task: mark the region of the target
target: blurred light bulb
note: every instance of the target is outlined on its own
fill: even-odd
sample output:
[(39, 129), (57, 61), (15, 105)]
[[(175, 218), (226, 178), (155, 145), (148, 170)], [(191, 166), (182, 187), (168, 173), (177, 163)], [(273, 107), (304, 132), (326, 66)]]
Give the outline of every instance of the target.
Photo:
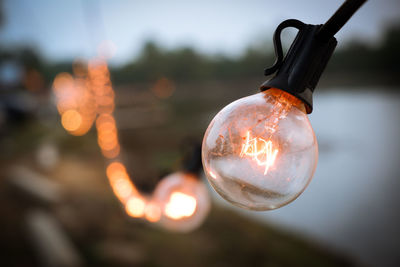
[(165, 206), (165, 215), (170, 218), (176, 220), (181, 219), (185, 217), (189, 217), (193, 215), (196, 209), (197, 203), (196, 199), (193, 197), (189, 195), (179, 192), (173, 192), (170, 196), (170, 197)]
[(146, 202), (145, 199), (140, 196), (135, 196), (137, 195), (130, 197), (126, 204), (125, 208), (128, 215), (135, 218), (139, 218), (145, 215)]
[(181, 172), (177, 172), (169, 175), (161, 180), (154, 193), (154, 199), (160, 206), (162, 213), (160, 224), (164, 227), (170, 230), (184, 232), (190, 231), (200, 226), (208, 214), (210, 207), (210, 201), (207, 189), (203, 183), (198, 178), (191, 174)]
[(125, 167), (122, 163), (118, 162), (112, 162), (107, 166), (106, 173), (114, 193), (120, 201), (124, 204), (129, 200), (138, 199), (139, 193), (131, 181)]
[(207, 178), (216, 191), (224, 198), (235, 205), (248, 209), (257, 210), (269, 210), (278, 208), (291, 202), (301, 194), (309, 183), (316, 168), (318, 155), (318, 147), (315, 135), (306, 114), (303, 102), (297, 98), (279, 89), (270, 89), (263, 92), (237, 100), (220, 111), (211, 122), (204, 137), (202, 149), (203, 164)]
[(144, 212), (145, 210), (145, 218), (150, 222), (156, 222), (160, 220), (161, 216), (161, 212), (160, 208), (158, 204), (154, 202), (149, 202), (146, 206)]

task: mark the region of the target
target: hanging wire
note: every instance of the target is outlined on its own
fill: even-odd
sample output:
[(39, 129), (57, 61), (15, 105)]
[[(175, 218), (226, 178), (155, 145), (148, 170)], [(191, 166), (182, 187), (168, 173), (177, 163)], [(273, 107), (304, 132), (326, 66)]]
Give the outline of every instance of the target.
[(367, 0), (346, 0), (338, 10), (332, 16), (321, 28), (316, 37), (323, 41), (327, 41), (335, 35), (345, 24), (355, 13)]

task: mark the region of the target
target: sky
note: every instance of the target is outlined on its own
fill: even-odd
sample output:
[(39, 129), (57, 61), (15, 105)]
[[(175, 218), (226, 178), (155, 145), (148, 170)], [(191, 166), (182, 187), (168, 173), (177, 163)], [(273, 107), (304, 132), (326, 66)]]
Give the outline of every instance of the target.
[[(46, 0), (26, 1), (20, 0), (3, 0), (3, 24), (0, 28), (0, 42), (2, 46), (9, 47), (28, 45), (37, 49), (46, 59), (53, 61), (77, 58), (89, 58), (96, 54), (98, 44), (103, 40), (110, 40), (116, 48), (112, 63), (123, 64), (138, 56), (145, 40), (154, 40), (167, 49), (185, 46), (190, 46), (204, 53), (219, 53), (236, 56), (244, 52), (249, 45), (259, 43), (271, 37), (277, 25), (285, 19), (294, 18), (313, 24), (323, 24), (342, 3), (342, 0), (254, 0), (250, 1), (238, 0), (211, 0), (193, 1), (181, 0), (159, 1), (151, 0), (145, 1), (109, 0), (67, 0), (62, 1)], [(354, 38), (363, 41), (374, 44), (378, 43), (386, 26), (400, 21), (400, 0), (369, 0), (336, 36), (339, 42), (339, 46), (344, 45)]]

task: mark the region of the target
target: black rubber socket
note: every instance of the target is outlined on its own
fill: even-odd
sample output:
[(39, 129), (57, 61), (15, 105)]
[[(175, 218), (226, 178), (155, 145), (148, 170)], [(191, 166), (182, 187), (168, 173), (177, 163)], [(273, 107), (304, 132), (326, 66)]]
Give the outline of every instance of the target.
[[(280, 89), (289, 93), (295, 96), (301, 100), (306, 104), (306, 110), (308, 114), (312, 112), (313, 108), (313, 104), (312, 95), (321, 75), (325, 68), (337, 44), (335, 37), (332, 37), (327, 40), (322, 40), (316, 36), (322, 25), (315, 25), (305, 24), (300, 21), (291, 19), (283, 22), (278, 26), (274, 34), (274, 40), (275, 52), (277, 59), (273, 66), (265, 70), (265, 75), (269, 75), (276, 72), (275, 76), (261, 85), (260, 90), (263, 91), (272, 88)], [(283, 59), (283, 55), (280, 35), (282, 30), (289, 27), (293, 27), (299, 30), (297, 35), (289, 50)]]

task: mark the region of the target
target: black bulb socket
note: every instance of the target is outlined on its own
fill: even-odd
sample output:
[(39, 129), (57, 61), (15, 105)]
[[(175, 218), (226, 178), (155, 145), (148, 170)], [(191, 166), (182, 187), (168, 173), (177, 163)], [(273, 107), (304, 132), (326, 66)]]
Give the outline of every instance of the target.
[[(313, 93), (323, 72), (337, 45), (337, 41), (335, 37), (323, 38), (319, 38), (318, 32), (320, 31), (322, 25), (316, 25), (306, 24), (300, 21), (291, 19), (283, 22), (278, 26), (274, 34), (274, 41), (276, 61), (272, 67), (265, 69), (265, 75), (270, 75), (276, 72), (275, 76), (265, 82), (260, 86), (260, 90), (264, 91), (272, 88), (276, 88), (284, 91), (298, 98), (303, 101), (306, 107), (306, 111), (309, 115), (313, 109)], [(280, 35), (284, 28), (293, 27), (299, 30), (285, 57), (283, 55)]]

